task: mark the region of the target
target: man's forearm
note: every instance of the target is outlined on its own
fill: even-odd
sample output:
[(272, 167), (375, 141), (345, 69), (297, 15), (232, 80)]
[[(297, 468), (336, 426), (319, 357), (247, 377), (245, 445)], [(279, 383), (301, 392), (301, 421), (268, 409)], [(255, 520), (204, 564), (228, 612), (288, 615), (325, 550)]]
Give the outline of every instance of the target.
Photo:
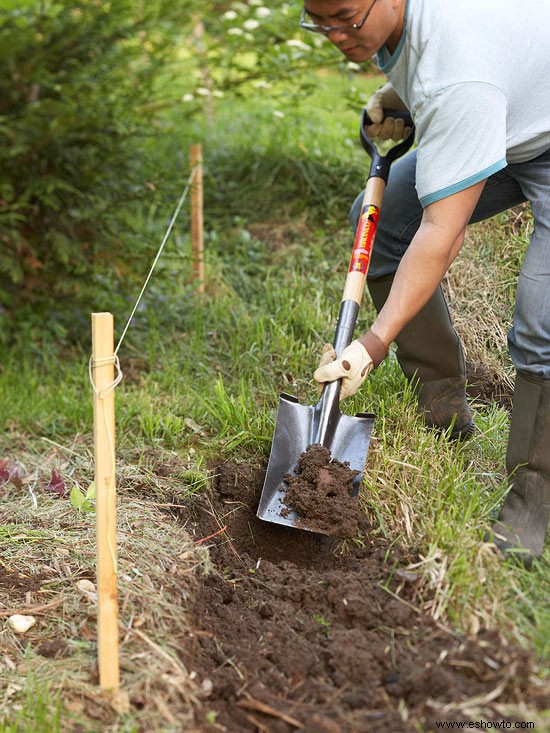
[(431, 298), (460, 249), (463, 239), (463, 233), (453, 241), (443, 241), (447, 233), (430, 224), (423, 224), (420, 228), (399, 265), (389, 297), (371, 328), (372, 332), (385, 344), (389, 345), (427, 302)]
[[(396, 273), (389, 297), (369, 331), (387, 348), (400, 332), (418, 313), (432, 296), (461, 248), (466, 228), (484, 185), (484, 180), (466, 189), (434, 203), (425, 209), (421, 225), (401, 261)], [(368, 350), (363, 336), (359, 338)]]

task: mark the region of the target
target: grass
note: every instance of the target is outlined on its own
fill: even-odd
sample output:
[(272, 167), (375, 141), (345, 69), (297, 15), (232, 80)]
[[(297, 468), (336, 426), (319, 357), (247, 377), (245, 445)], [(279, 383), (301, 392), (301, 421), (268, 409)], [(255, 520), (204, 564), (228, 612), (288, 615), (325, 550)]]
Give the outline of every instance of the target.
[[(18, 451), (22, 467), (37, 466), (33, 489), (38, 500), (38, 512), (29, 496), (4, 484), (1, 523), (11, 516), (13, 523), (4, 534), (0, 552), (0, 567), (27, 579), (41, 573), (41, 587), (32, 605), (58, 604), (47, 613), (32, 611), (37, 620), (32, 645), (3, 626), (0, 683), (5, 692), (0, 710), (0, 731), (10, 731), (109, 730), (132, 733), (142, 730), (167, 730), (155, 703), (137, 715), (142, 700), (166, 700), (184, 726), (197, 691), (191, 677), (177, 660), (182, 641), (186, 636), (185, 607), (192, 579), (208, 568), (208, 555), (167, 512), (204, 486), (205, 474), (191, 469), (176, 456), (163, 453), (163, 466), (171, 468), (163, 479), (154, 468), (158, 457), (152, 448), (130, 459), (128, 455), (119, 470), (118, 584), (121, 628), (120, 661), (125, 687), (116, 695), (99, 689), (96, 680), (96, 612), (93, 604), (79, 591), (78, 580), (95, 578), (95, 520), (92, 514), (76, 512), (69, 502), (48, 496), (40, 487), (54, 463), (65, 476), (84, 484), (90, 471), (85, 440), (73, 445), (69, 456), (53, 445), (40, 456), (24, 450)], [(41, 651), (45, 642), (58, 644), (58, 653)]]
[[(188, 218), (181, 218), (119, 353), (125, 380), (117, 390), (117, 440), (122, 486), (148, 486), (147, 501), (166, 506), (178, 505), (209, 482), (208, 462), (213, 456), (254, 463), (269, 454), (279, 393), (285, 391), (310, 404), (317, 397), (311, 376), (324, 342), (332, 340), (351, 246), (347, 222), (348, 206), (362, 185), (369, 164), (363, 153), (349, 142), (355, 139), (358, 115), (343, 108), (337, 115), (331, 110), (343, 81), (321, 76), (317, 95), (300, 107), (281, 109), (281, 103), (223, 104), (218, 111), (216, 130), (203, 131), (205, 162), (207, 295), (197, 296), (190, 281)], [(482, 539), (506, 491), (504, 456), (509, 416), (502, 406), (473, 404), (478, 433), (468, 443), (456, 444), (424, 428), (416, 414), (414, 398), (392, 355), (345, 406), (348, 412), (367, 410), (377, 414), (361, 503), (380, 533), (411, 557), (411, 572), (418, 574), (417, 599), (434, 617), (465, 631), (497, 626), (507, 635), (537, 649), (543, 671), (550, 651), (549, 552), (530, 572), (501, 560)], [(22, 340), (0, 359), (0, 458), (14, 457), (26, 471), (25, 486), (38, 490), (55, 464), (71, 482), (85, 488), (91, 480), (91, 392), (87, 374), (88, 347), (60, 350), (48, 336), (34, 343)], [(528, 213), (520, 210), (471, 228), (465, 249), (446, 279), (456, 325), (464, 340), (469, 360), (484, 362), (499, 379), (509, 383), (512, 374), (504, 339), (511, 316), (514, 281), (530, 224)], [(30, 498), (6, 503), (2, 513), (3, 558), (18, 567), (41, 567), (48, 549), (74, 541), (79, 572), (93, 572), (92, 520), (39, 495), (42, 529), (23, 529), (33, 513)], [(124, 580), (121, 586), (136, 614), (150, 614), (156, 635), (153, 643), (168, 651), (178, 641), (168, 638), (163, 611), (171, 615), (169, 557), (179, 553), (177, 541), (157, 515), (142, 516), (139, 501), (128, 508), (123, 521), (138, 524), (143, 535), (129, 531), (130, 566), (137, 554), (159, 572), (151, 547), (162, 554), (168, 595), (142, 607), (152, 591), (145, 578)], [(169, 191), (158, 206), (136, 214), (144, 235), (160, 241), (175, 196)], [(173, 139), (158, 150), (174, 190), (181, 179), (181, 152)], [(5, 722), (0, 731), (40, 730), (40, 719), (32, 729), (26, 687), (15, 694), (21, 717)], [(132, 660), (154, 648), (143, 639), (124, 656), (135, 691), (151, 685)], [(111, 291), (116, 330), (121, 331), (132, 305)], [(71, 659), (80, 686), (93, 651), (85, 644)], [(155, 473), (155, 455), (171, 465), (170, 475), (159, 483)], [(366, 329), (375, 312), (366, 297), (357, 328)], [(153, 653), (155, 674), (175, 675), (157, 653)], [(169, 693), (186, 705), (195, 692), (175, 686)], [(42, 696), (43, 664), (30, 679)], [(43, 716), (55, 731), (55, 698)], [(120, 730), (134, 730), (136, 722), (123, 716)], [(365, 88), (378, 86), (376, 78), (363, 81)], [(197, 130), (189, 130), (189, 142), (196, 138)]]
[[(61, 701), (54, 693), (52, 701), (52, 692), (44, 682), (42, 675), (38, 675), (30, 669), (23, 688), (20, 692), (23, 700), (20, 712), (16, 714), (15, 719), (7, 723), (0, 722), (0, 733), (61, 733)], [(17, 690), (8, 688), (5, 693), (7, 697), (14, 694)]]

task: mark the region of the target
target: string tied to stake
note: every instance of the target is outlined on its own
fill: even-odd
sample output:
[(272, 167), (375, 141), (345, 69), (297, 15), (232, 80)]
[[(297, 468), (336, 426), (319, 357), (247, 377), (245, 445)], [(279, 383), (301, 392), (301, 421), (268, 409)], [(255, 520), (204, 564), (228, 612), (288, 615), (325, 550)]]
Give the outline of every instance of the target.
[[(110, 393), (114, 391), (123, 378), (123, 374), (118, 355), (115, 354), (112, 356), (96, 359), (92, 355), (89, 360), (89, 377), (94, 392), (99, 399), (104, 400)], [(115, 369), (115, 377), (113, 381), (106, 385), (102, 389), (98, 390), (94, 381), (93, 374), (94, 369), (95, 369), (110, 365), (114, 365)]]

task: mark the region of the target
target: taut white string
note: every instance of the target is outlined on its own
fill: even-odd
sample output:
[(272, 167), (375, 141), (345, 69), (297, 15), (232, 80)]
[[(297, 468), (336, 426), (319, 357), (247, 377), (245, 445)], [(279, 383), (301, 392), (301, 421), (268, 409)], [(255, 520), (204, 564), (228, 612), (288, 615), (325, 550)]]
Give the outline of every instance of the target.
[(123, 341), (148, 284), (170, 234), (189, 191), (200, 163), (197, 163), (193, 168), (190, 174), (189, 178), (172, 217), (161, 244), (138, 297), (121, 336), (115, 349), (114, 354), (116, 356)]

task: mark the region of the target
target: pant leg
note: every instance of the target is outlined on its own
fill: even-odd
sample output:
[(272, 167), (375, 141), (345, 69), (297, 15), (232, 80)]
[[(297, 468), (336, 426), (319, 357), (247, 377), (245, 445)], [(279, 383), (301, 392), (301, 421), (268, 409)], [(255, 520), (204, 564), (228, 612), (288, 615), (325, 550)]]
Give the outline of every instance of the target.
[(510, 173), (520, 186), (526, 198), (530, 201), (534, 220), (534, 228), (521, 266), (516, 295), (513, 324), (508, 336), (509, 348), (512, 360), (517, 370), (544, 379), (550, 379), (550, 150), (534, 160), (509, 166)]

